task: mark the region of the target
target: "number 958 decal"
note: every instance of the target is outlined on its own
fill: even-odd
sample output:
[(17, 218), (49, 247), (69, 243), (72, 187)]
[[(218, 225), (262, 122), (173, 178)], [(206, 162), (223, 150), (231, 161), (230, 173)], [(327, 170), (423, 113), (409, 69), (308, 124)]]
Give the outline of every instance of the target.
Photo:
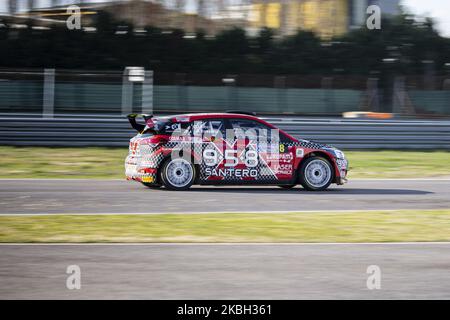
[(229, 149), (225, 150), (223, 156), (215, 149), (205, 149), (203, 153), (203, 160), (206, 165), (211, 167), (220, 164), (224, 159), (224, 167), (234, 167), (238, 165), (240, 161), (245, 164), (246, 167), (251, 168), (258, 166), (258, 155), (256, 151), (252, 150), (248, 150), (239, 155), (237, 150)]

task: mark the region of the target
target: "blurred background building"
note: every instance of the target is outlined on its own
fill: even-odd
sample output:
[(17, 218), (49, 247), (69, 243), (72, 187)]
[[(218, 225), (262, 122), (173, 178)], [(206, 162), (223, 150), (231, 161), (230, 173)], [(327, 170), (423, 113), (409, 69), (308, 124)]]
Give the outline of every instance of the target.
[[(63, 20), (67, 18), (66, 10), (68, 4), (74, 3), (80, 6), (85, 17), (84, 24), (92, 23), (92, 18), (100, 11), (110, 12), (117, 20), (132, 22), (136, 27), (152, 26), (164, 29), (176, 28), (181, 29), (188, 33), (193, 33), (198, 30), (202, 30), (210, 35), (214, 35), (224, 30), (234, 27), (244, 28), (250, 35), (255, 34), (262, 28), (269, 28), (274, 30), (277, 35), (282, 36), (295, 34), (299, 30), (311, 30), (323, 38), (328, 39), (335, 36), (344, 34), (351, 29), (364, 25), (367, 17), (366, 10), (369, 5), (375, 4), (380, 6), (384, 16), (400, 14), (399, 0), (207, 0), (129, 0), (101, 2), (82, 0), (54, 0), (45, 2), (34, 0), (21, 1), (15, 0), (9, 0), (9, 13), (13, 15), (18, 19), (30, 17), (45, 23), (50, 23), (54, 20)], [(43, 3), (51, 5), (42, 7)]]
[[(127, 109), (140, 110), (147, 97), (143, 92), (151, 92), (153, 110), (161, 112), (234, 110), (239, 109), (278, 114), (337, 115), (349, 111), (374, 111), (410, 115), (450, 116), (450, 39), (440, 36), (430, 20), (416, 18), (403, 13), (397, 0), (126, 0), (120, 1), (26, 0), (8, 0), (6, 6), (0, 6), (0, 82), (0, 112), (40, 112), (45, 101), (52, 101), (55, 112), (98, 112), (119, 113), (127, 101), (135, 101)], [(124, 99), (124, 70), (131, 66), (138, 66), (152, 73), (153, 77), (127, 91), (134, 99)], [(367, 7), (372, 4), (380, 5), (384, 19), (381, 31), (366, 29)], [(83, 30), (74, 32), (66, 27), (68, 5), (74, 3), (81, 7)], [(48, 86), (54, 90), (51, 100), (44, 98)]]
[(298, 30), (312, 30), (323, 38), (329, 38), (346, 33), (350, 28), (364, 25), (367, 17), (366, 12), (367, 7), (372, 4), (376, 4), (381, 7), (383, 14), (390, 15), (396, 15), (400, 13), (398, 0), (383, 0), (379, 1), (363, 0), (282, 0), (278, 1), (266, 0), (254, 0), (251, 5), (250, 24), (250, 28), (260, 29), (262, 27), (274, 28), (279, 34), (284, 35), (294, 34)]

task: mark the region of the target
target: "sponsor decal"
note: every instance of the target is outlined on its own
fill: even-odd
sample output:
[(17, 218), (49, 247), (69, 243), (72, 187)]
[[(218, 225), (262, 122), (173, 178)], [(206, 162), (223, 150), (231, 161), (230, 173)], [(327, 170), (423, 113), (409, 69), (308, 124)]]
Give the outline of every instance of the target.
[(150, 176), (146, 177), (142, 177), (142, 182), (151, 183), (154, 181), (154, 178)]
[(257, 166), (259, 162), (257, 152), (253, 150), (248, 150), (242, 153), (240, 157), (238, 155), (238, 150), (230, 149), (225, 149), (223, 155), (215, 149), (208, 148), (203, 151), (203, 160), (205, 165), (210, 166), (216, 166), (220, 164), (224, 159), (224, 167), (233, 167), (237, 166), (240, 162), (244, 163), (246, 167), (252, 168)]
[(266, 156), (267, 161), (271, 161), (286, 162), (291, 162), (293, 159), (293, 153), (271, 153)]
[(256, 178), (259, 172), (255, 169), (245, 169), (225, 168), (221, 169), (211, 168), (206, 168), (205, 171), (205, 175), (207, 176), (220, 177), (228, 178), (226, 177), (244, 178), (253, 177), (251, 178)]
[(297, 148), (296, 151), (296, 156), (300, 158), (303, 158), (304, 156), (304, 149), (300, 148)]
[(177, 123), (168, 124), (165, 126), (165, 130), (168, 132), (172, 131), (181, 130), (181, 125), (179, 122)]
[(190, 141), (190, 137), (188, 136), (176, 135), (172, 135), (169, 137), (169, 141)]
[(274, 166), (274, 170), (275, 174), (287, 175), (291, 175), (293, 170), (293, 166), (290, 164), (279, 164)]

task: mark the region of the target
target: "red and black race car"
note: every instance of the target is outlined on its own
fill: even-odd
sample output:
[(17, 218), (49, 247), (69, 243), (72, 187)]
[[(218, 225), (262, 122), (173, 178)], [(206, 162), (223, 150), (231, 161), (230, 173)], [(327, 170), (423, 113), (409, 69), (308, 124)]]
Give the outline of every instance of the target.
[[(131, 114), (127, 117), (131, 124), (139, 133), (130, 140), (129, 151), (125, 164), (127, 179), (139, 181), (151, 188), (164, 187), (171, 190), (187, 190), (192, 184), (209, 185), (277, 185), (283, 188), (291, 188), (300, 183), (306, 190), (317, 191), (325, 190), (330, 184), (335, 183), (340, 185), (346, 182), (348, 164), (343, 152), (333, 147), (309, 141), (297, 139), (252, 114), (233, 112), (235, 113), (224, 113), (185, 114), (181, 115), (159, 117)], [(137, 117), (144, 117), (144, 125), (137, 121)]]

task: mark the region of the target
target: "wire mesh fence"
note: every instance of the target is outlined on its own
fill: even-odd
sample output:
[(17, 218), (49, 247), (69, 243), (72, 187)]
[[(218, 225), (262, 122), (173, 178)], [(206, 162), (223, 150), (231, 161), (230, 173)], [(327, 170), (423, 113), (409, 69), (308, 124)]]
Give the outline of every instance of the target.
[(350, 111), (364, 111), (385, 112), (408, 115), (450, 116), (450, 77), (441, 76), (432, 78), (392, 76), (391, 78), (342, 75), (299, 75), (207, 74), (157, 73), (147, 71), (135, 82), (126, 71), (46, 70), (0, 70), (0, 113), (45, 113), (49, 110), (56, 114), (83, 113), (122, 114), (128, 112), (218, 112), (232, 109), (252, 111), (262, 114), (335, 115)]

